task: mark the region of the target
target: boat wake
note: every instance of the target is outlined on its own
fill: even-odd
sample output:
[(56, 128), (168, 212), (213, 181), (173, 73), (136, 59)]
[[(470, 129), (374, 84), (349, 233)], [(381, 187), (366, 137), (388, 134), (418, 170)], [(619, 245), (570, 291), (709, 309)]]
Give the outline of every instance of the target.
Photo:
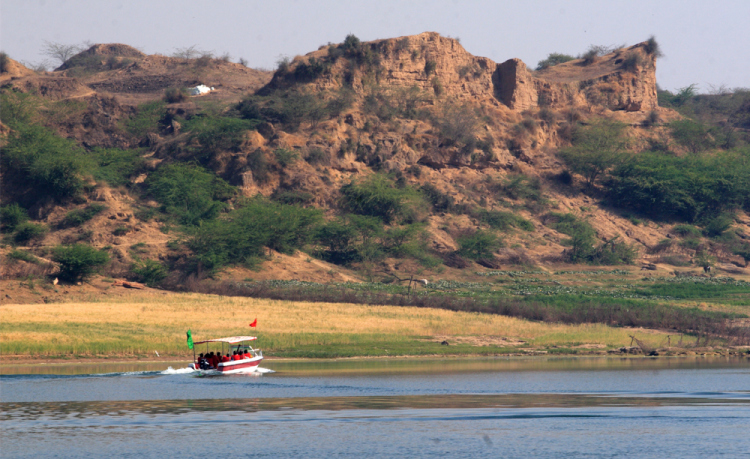
[[(163, 375), (170, 375), (191, 374), (196, 373), (200, 375), (201, 371), (192, 369), (190, 367), (175, 369), (170, 366), (165, 370), (159, 373)], [(260, 367), (256, 367), (253, 371), (249, 371), (246, 373), (239, 373), (242, 374), (266, 374), (275, 373), (275, 371), (267, 368)], [(215, 375), (220, 375), (219, 373)]]
[(183, 368), (175, 369), (170, 366), (165, 370), (159, 373), (165, 375), (189, 374), (194, 372), (196, 371), (189, 367)]

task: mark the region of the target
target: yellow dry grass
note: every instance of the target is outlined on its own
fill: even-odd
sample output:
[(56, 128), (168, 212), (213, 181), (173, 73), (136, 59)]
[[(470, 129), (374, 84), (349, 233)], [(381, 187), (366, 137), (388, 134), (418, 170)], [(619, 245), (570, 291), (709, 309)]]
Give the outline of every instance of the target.
[[(643, 341), (659, 344), (665, 336), (656, 331), (615, 328), (597, 324), (569, 325), (540, 323), (503, 316), (422, 308), (280, 301), (196, 294), (180, 294), (161, 292), (139, 292), (124, 298), (92, 298), (88, 301), (42, 305), (14, 304), (2, 306), (3, 323), (0, 327), (0, 346), (11, 353), (51, 354), (56, 349), (61, 353), (136, 353), (159, 349), (163, 352), (185, 353), (185, 330), (191, 329), (195, 340), (226, 336), (258, 333), (281, 346), (298, 340), (279, 341), (279, 336), (331, 336), (325, 342), (347, 343), (347, 336), (377, 335), (382, 340), (437, 336), (498, 336), (542, 346), (591, 344), (622, 346), (631, 343), (628, 335), (636, 333)], [(258, 317), (258, 329), (251, 329), (248, 324)]]

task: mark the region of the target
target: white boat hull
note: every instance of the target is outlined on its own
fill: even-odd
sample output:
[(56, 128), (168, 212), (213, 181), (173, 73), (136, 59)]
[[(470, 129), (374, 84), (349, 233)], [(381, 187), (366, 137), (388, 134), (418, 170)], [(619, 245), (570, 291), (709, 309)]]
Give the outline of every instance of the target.
[(263, 359), (262, 354), (248, 359), (234, 360), (227, 362), (220, 362), (217, 369), (205, 370), (200, 370), (196, 364), (191, 364), (190, 367), (204, 375), (220, 375), (243, 374), (255, 373), (258, 369), (258, 366)]

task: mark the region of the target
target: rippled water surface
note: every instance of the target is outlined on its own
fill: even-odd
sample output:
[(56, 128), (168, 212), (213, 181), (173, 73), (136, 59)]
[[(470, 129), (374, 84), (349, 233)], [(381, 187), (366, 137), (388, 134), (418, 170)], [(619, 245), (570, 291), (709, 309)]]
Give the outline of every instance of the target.
[(327, 362), (265, 361), (264, 366), (277, 372), (260, 376), (201, 377), (167, 369), (184, 367), (182, 363), (5, 366), (0, 369), (0, 438), (2, 457), (161, 456), (187, 455), (312, 457), (387, 456), (561, 457), (570, 455), (598, 457), (637, 456), (725, 457), (746, 456), (750, 448), (747, 431), (750, 426), (750, 359), (502, 359), (434, 360), (351, 360)]

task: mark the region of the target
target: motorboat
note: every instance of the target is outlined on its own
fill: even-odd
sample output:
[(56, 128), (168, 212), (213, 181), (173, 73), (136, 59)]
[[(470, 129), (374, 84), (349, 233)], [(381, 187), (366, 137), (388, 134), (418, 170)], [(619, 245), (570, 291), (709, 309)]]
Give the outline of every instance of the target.
[[(258, 371), (258, 366), (263, 359), (262, 351), (254, 348), (248, 343), (257, 339), (257, 337), (247, 336), (232, 336), (234, 337), (218, 338), (195, 342), (194, 345), (194, 361), (188, 367), (205, 375), (224, 375), (254, 373)], [(205, 361), (201, 362), (199, 358), (195, 358), (195, 347), (206, 343), (206, 355), (210, 351), (209, 347), (210, 343), (221, 343), (221, 355), (226, 355), (236, 351), (241, 357), (227, 361), (219, 362), (214, 368), (210, 363)], [(228, 345), (229, 351), (225, 353), (225, 345)]]

